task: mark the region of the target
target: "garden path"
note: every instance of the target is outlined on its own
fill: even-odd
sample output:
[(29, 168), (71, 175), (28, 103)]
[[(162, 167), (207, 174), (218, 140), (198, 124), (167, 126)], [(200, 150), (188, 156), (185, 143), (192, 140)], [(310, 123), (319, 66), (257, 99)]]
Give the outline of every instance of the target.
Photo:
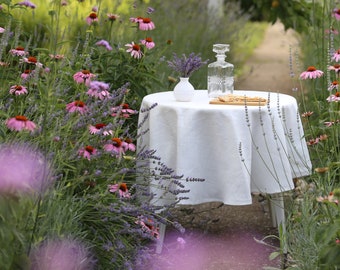
[[(260, 203), (261, 196), (253, 196), (253, 204), (248, 206), (230, 206), (217, 203), (210, 203), (186, 207), (180, 207), (175, 211), (175, 216), (186, 229), (184, 236), (170, 229), (167, 230), (162, 254), (155, 256), (152, 261), (152, 265), (148, 265), (146, 269), (159, 270), (259, 270), (265, 267), (280, 267), (280, 260), (269, 261), (269, 255), (278, 249), (279, 243), (277, 239), (277, 229), (272, 227), (270, 215), (266, 201)], [(247, 73), (236, 81), (235, 88), (245, 90), (279, 91), (280, 93), (291, 94), (293, 86), (289, 74), (289, 49), (290, 45), (297, 47), (298, 43), (295, 34), (291, 31), (284, 32), (283, 24), (277, 23), (267, 28), (263, 42), (249, 59), (247, 64), (249, 68)], [(177, 241), (177, 237), (182, 237), (187, 242), (183, 247)], [(275, 236), (264, 239), (267, 245), (262, 244), (254, 239), (261, 240), (270, 235)]]
[(276, 23), (268, 28), (265, 34), (263, 42), (259, 47), (255, 49), (253, 54), (247, 62), (244, 75), (237, 79), (235, 83), (235, 88), (242, 90), (256, 90), (278, 92), (286, 94), (293, 95), (292, 90), (296, 86), (290, 76), (290, 48), (293, 55), (295, 55), (297, 49), (298, 51), (299, 41), (297, 35), (293, 30), (284, 31), (284, 26), (280, 23)]

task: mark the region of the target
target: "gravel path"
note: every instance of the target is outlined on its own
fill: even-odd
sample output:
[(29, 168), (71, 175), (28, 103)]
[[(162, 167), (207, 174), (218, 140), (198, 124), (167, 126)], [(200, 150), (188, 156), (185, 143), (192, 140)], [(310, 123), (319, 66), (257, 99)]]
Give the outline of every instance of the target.
[[(149, 270), (251, 270), (267, 269), (264, 267), (280, 267), (280, 258), (271, 261), (268, 256), (273, 252), (278, 250), (277, 229), (273, 228), (268, 207), (260, 196), (253, 196), (253, 204), (248, 206), (230, 206), (217, 203), (210, 203), (192, 206), (182, 206), (177, 209), (174, 215), (186, 229), (186, 233), (182, 235), (172, 229), (167, 229), (163, 252), (152, 259), (152, 263), (145, 268)], [(236, 81), (235, 89), (248, 90), (274, 91), (291, 95), (293, 86), (289, 74), (289, 49), (292, 45), (294, 51), (297, 47), (297, 41), (292, 31), (284, 32), (283, 26), (278, 23), (268, 28), (262, 44), (255, 50), (253, 56), (248, 60), (249, 72)], [(185, 244), (178, 243), (178, 236), (185, 240)], [(256, 241), (264, 239), (264, 244)]]
[(286, 94), (293, 95), (292, 90), (295, 87), (290, 76), (289, 60), (290, 56), (290, 47), (293, 55), (298, 48), (298, 40), (295, 33), (291, 30), (285, 32), (282, 24), (276, 23), (267, 29), (263, 42), (254, 52), (254, 53), (249, 59), (247, 65), (248, 67), (244, 75), (236, 81), (235, 86), (236, 89), (245, 90), (256, 90), (278, 92)]

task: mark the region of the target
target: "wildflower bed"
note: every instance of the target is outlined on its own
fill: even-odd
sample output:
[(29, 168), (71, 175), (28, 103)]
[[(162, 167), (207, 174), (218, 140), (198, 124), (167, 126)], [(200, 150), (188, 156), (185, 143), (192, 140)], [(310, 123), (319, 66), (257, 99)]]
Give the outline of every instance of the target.
[[(159, 160), (154, 150), (144, 149), (137, 154), (135, 145), (138, 135), (137, 116), (140, 100), (152, 80), (152, 64), (142, 61), (147, 53), (155, 46), (150, 36), (120, 46), (95, 35), (100, 5), (92, 7), (83, 23), (88, 27), (84, 37), (79, 37), (70, 54), (57, 53), (64, 47), (59, 42), (59, 32), (51, 33), (52, 47), (48, 49), (33, 46), (33, 36), (22, 30), (22, 21), (13, 16), (18, 13), (22, 15), (35, 11), (39, 6), (29, 1), (16, 2), (2, 0), (0, 8), (1, 24), (0, 66), (1, 90), (0, 112), (2, 121), (0, 128), (0, 226), (0, 269), (138, 269), (148, 257), (158, 236), (159, 223), (170, 223), (182, 231), (181, 225), (167, 219), (168, 209), (174, 206), (155, 207), (149, 202), (156, 197), (148, 191), (150, 177), (173, 183), (175, 194), (187, 192), (181, 186), (182, 176), (176, 175)], [(137, 36), (154, 29), (155, 25), (149, 16), (154, 11), (148, 7), (144, 17), (131, 18), (130, 23)], [(69, 1), (50, 1), (53, 8), (52, 18), (60, 19), (63, 7), (67, 7)], [(120, 16), (109, 12), (105, 19), (110, 28)], [(152, 172), (146, 170), (145, 162), (154, 162), (158, 165)]]

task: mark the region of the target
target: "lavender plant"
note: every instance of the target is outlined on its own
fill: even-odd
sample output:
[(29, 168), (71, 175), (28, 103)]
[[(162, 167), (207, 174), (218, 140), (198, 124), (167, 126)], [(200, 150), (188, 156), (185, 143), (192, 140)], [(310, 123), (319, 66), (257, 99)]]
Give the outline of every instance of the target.
[(187, 57), (184, 53), (181, 58), (175, 53), (173, 53), (173, 59), (168, 61), (167, 62), (169, 67), (178, 74), (179, 77), (189, 77), (196, 71), (200, 69), (203, 65), (207, 64), (209, 60), (202, 61), (202, 60), (199, 54), (197, 55), (194, 53), (190, 53)]

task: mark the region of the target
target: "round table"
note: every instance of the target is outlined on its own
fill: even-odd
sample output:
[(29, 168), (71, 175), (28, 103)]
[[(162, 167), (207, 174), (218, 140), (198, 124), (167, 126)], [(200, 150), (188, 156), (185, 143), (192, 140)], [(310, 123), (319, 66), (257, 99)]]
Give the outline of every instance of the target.
[[(293, 178), (309, 175), (312, 169), (295, 97), (277, 93), (245, 90), (234, 91), (235, 95), (257, 96), (266, 98), (269, 102), (263, 106), (229, 105), (220, 105), (210, 104), (206, 90), (196, 90), (194, 99), (190, 102), (179, 102), (174, 99), (173, 92), (161, 92), (144, 96), (141, 107), (140, 120), (145, 117), (142, 112), (153, 106), (140, 131), (149, 130), (138, 139), (137, 148), (145, 147), (156, 151), (156, 155), (161, 157), (162, 162), (174, 170), (176, 174), (191, 177), (204, 178), (204, 182), (183, 182), (185, 189), (190, 189), (189, 193), (185, 194), (189, 199), (181, 201), (180, 204), (196, 204), (216, 201), (231, 205), (244, 205), (252, 203), (251, 192), (259, 192), (269, 194), (280, 193), (294, 188)], [(153, 193), (160, 193), (161, 189), (154, 188)]]

